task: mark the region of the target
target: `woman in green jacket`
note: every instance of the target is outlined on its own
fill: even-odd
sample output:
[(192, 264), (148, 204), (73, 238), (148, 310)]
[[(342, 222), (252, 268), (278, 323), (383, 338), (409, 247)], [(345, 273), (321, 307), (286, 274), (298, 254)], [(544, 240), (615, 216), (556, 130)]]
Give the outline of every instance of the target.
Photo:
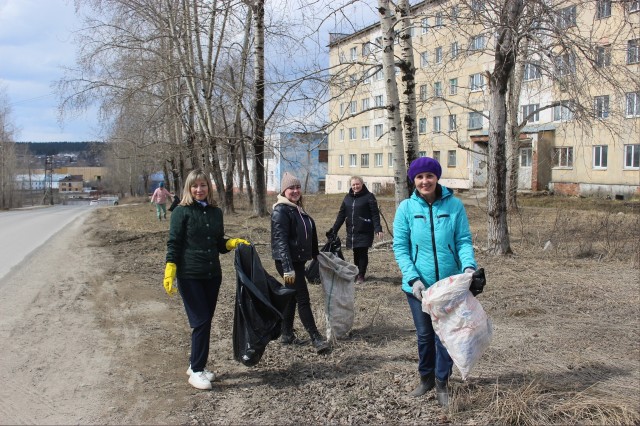
[(175, 294), (174, 278), (177, 278), (178, 286), (192, 331), (190, 365), (187, 371), (191, 385), (199, 389), (211, 389), (215, 374), (205, 368), (208, 359), (211, 325), (217, 302), (222, 276), (219, 254), (228, 252), (241, 244), (250, 244), (245, 239), (225, 239), (222, 209), (218, 208), (213, 196), (212, 184), (208, 175), (201, 170), (196, 169), (190, 172), (185, 181), (182, 200), (171, 216), (164, 282), (165, 291), (170, 295)]

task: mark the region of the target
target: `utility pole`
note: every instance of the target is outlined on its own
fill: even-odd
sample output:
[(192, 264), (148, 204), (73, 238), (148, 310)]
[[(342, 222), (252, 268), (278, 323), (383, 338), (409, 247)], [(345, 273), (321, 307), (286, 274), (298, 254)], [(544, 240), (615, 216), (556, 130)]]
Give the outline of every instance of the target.
[(0, 190), (2, 191), (1, 200), (1, 204), (0, 208), (3, 209), (5, 208), (5, 178), (4, 174), (5, 170), (4, 164), (5, 166), (5, 153), (4, 144), (0, 143), (1, 164), (0, 173), (0, 181), (1, 179)]
[(53, 198), (52, 185), (53, 163), (53, 156), (47, 155), (45, 158), (45, 180), (44, 184), (45, 190), (42, 204), (44, 205), (47, 204), (54, 205)]

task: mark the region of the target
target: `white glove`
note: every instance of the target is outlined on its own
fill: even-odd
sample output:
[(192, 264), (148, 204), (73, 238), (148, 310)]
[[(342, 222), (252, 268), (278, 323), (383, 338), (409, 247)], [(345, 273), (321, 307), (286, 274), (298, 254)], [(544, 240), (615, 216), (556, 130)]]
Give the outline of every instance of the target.
[(423, 297), (422, 296), (422, 292), (426, 290), (425, 286), (424, 285), (420, 280), (417, 280), (413, 283), (412, 288), (412, 292), (415, 297), (419, 300), (422, 301)]
[(475, 271), (475, 269), (470, 267), (464, 269), (464, 273), (474, 273)]
[(283, 275), (285, 285), (290, 286), (294, 285), (295, 281), (295, 272), (293, 271), (289, 271), (291, 272), (285, 272)]

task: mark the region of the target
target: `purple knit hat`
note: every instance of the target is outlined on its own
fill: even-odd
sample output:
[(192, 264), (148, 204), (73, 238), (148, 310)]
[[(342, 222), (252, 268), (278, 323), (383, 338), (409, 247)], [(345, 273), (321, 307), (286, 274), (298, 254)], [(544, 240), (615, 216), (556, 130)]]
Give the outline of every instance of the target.
[(421, 157), (414, 160), (410, 165), (407, 174), (412, 183), (416, 176), (421, 173), (431, 172), (431, 173), (435, 174), (438, 180), (440, 179), (442, 172), (441, 166), (438, 161), (432, 158), (428, 157)]

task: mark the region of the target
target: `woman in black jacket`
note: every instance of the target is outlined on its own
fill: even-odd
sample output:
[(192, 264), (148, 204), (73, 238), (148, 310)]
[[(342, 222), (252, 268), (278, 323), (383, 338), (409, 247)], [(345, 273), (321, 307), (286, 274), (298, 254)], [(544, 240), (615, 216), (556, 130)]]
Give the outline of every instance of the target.
[(219, 253), (226, 253), (234, 249), (240, 244), (250, 244), (246, 240), (237, 238), (231, 239), (225, 238), (222, 209), (218, 208), (213, 196), (212, 184), (207, 174), (200, 170), (192, 170), (185, 180), (182, 200), (171, 215), (165, 272), (163, 283), (166, 292), (170, 295), (177, 293), (173, 282), (177, 275), (178, 286), (192, 331), (190, 363), (187, 373), (189, 377), (188, 382), (197, 389), (211, 389), (215, 374), (205, 368), (209, 354), (210, 334), (212, 321), (222, 280), (222, 273), (219, 258)]
[(281, 192), (277, 197), (277, 201), (273, 206), (271, 218), (271, 236), (272, 254), (277, 271), (284, 279), (286, 285), (294, 287), (296, 291), (295, 299), (288, 304), (283, 313), (283, 321), (281, 339), (281, 343), (285, 344), (300, 343), (294, 333), (293, 327), (296, 305), (303, 325), (310, 336), (313, 345), (319, 355), (328, 352), (330, 348), (318, 330), (312, 312), (309, 293), (305, 275), (305, 263), (318, 255), (319, 251), (316, 226), (314, 220), (303, 210), (300, 180), (286, 171), (281, 182)]
[(353, 249), (354, 263), (358, 268), (359, 273), (356, 279), (360, 284), (364, 281), (368, 263), (368, 249), (372, 246), (374, 239), (374, 232), (380, 239), (383, 235), (378, 205), (375, 195), (368, 190), (361, 177), (355, 175), (350, 179), (351, 189), (342, 202), (336, 221), (326, 235), (330, 237), (336, 234), (345, 221), (347, 234), (346, 247)]

